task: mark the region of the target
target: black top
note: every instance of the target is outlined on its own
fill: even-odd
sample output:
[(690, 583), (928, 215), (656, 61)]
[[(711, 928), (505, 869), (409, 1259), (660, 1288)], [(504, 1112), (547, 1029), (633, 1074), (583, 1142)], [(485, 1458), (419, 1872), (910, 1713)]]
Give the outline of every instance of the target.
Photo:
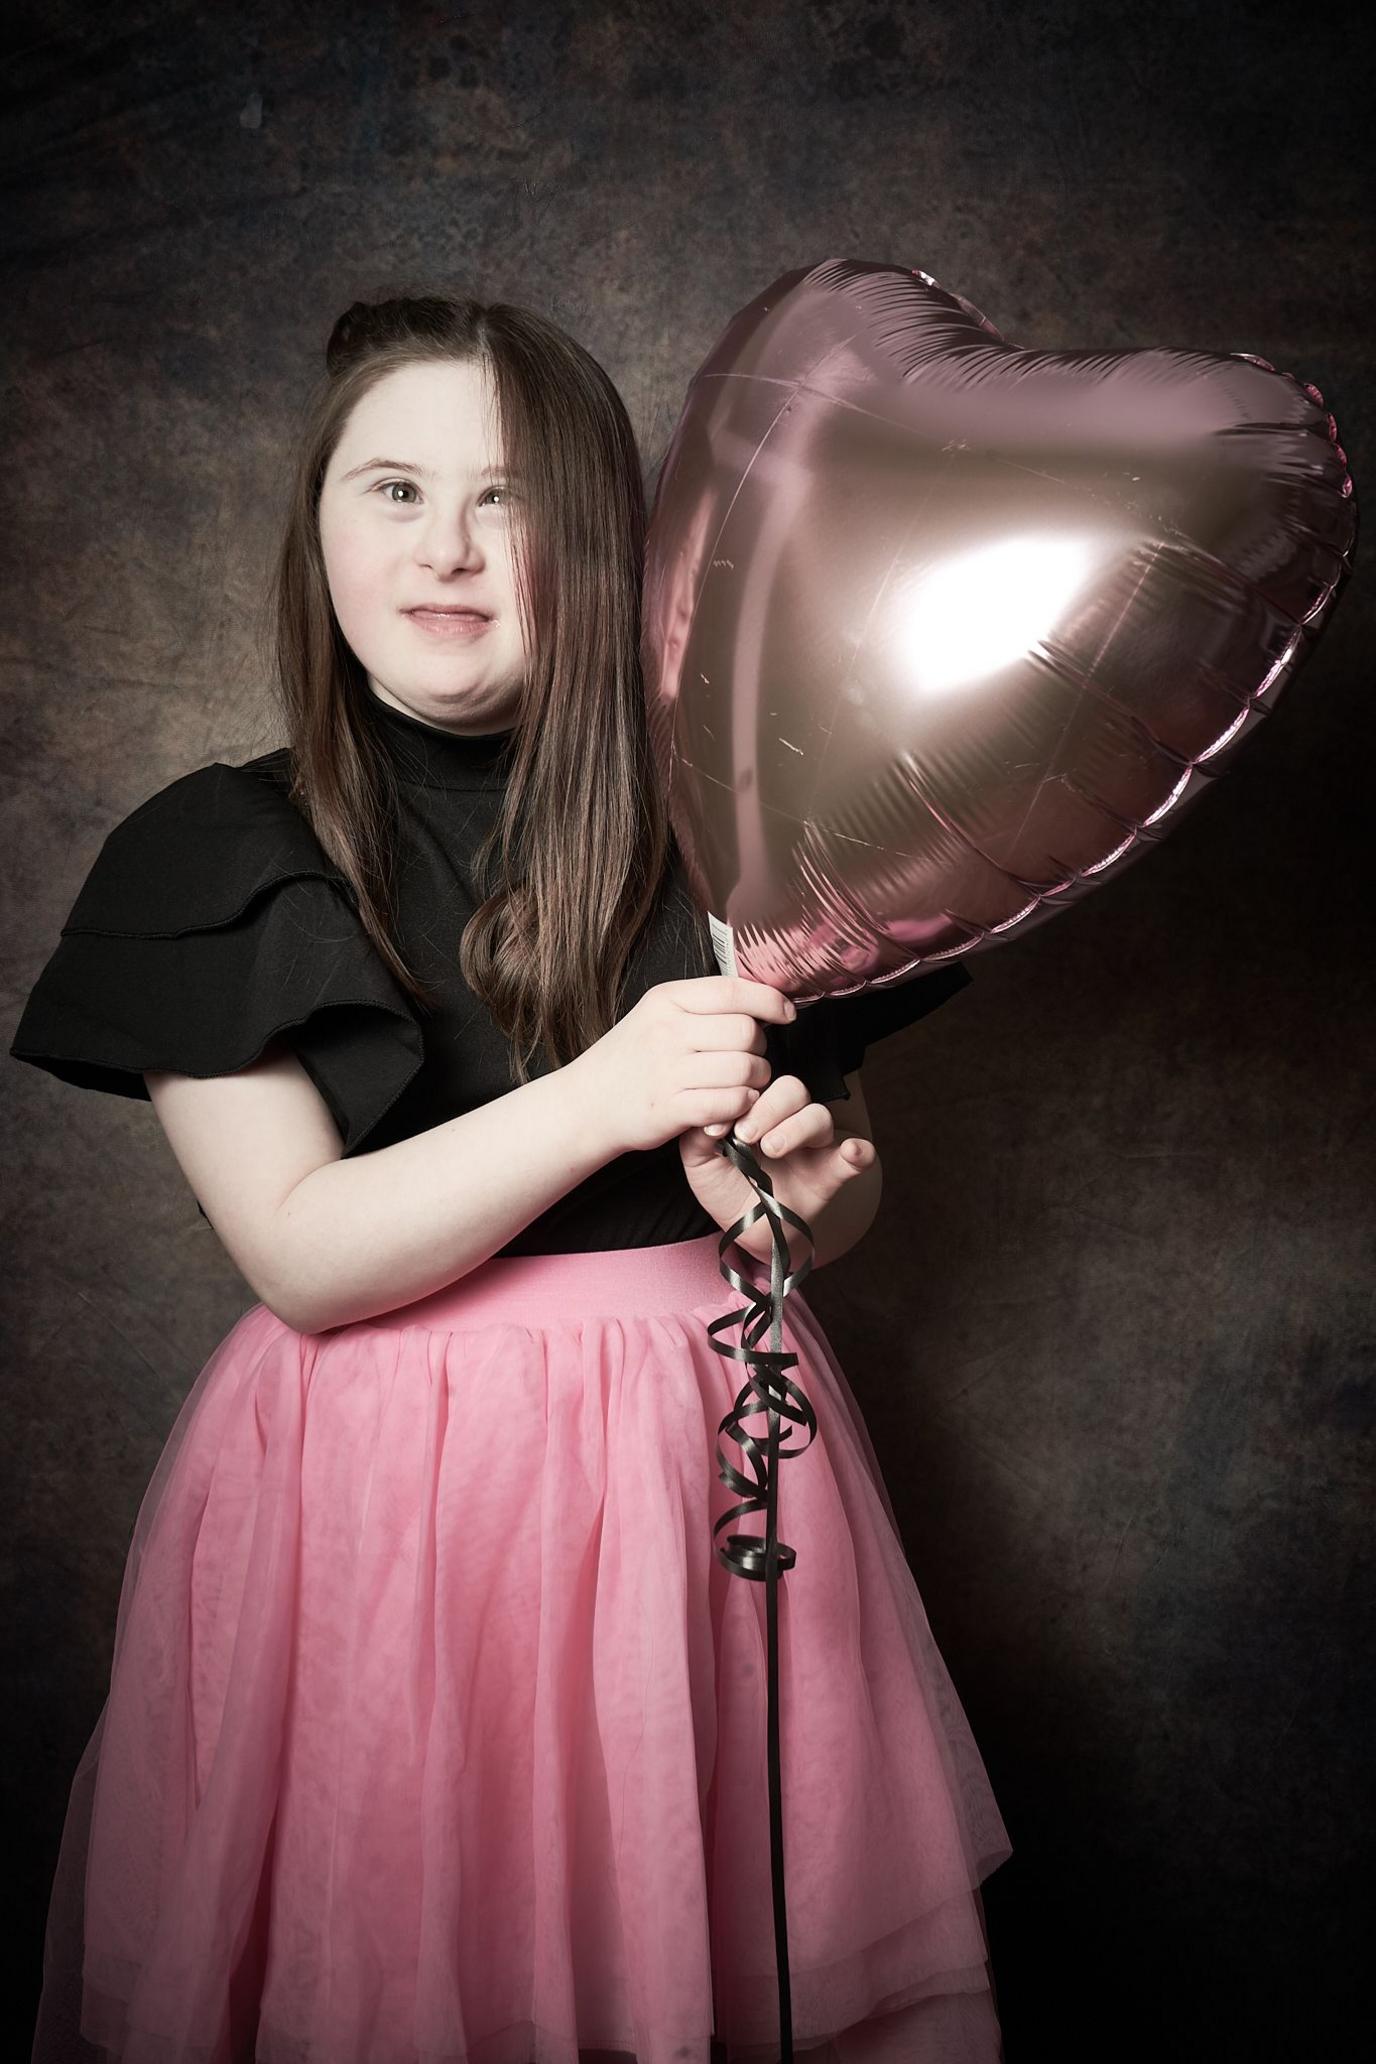
[[(439, 1008), (423, 1012), (388, 971), (358, 920), (352, 890), (289, 798), (286, 748), (234, 766), (216, 762), (180, 777), (139, 806), (109, 832), (23, 1012), (9, 1052), (69, 1082), (146, 1100), (145, 1069), (212, 1077), (250, 1065), (274, 1037), (290, 1044), (336, 1120), (346, 1155), (383, 1148), (509, 1092), (508, 1044), (459, 974), (457, 943), (476, 903), (469, 864), (501, 801), (511, 731), (463, 738), (373, 700), (372, 712), (397, 774), (400, 802), (397, 932), (407, 963), (441, 991)], [(619, 1155), (559, 1199), (497, 1252), (506, 1255), (617, 1249), (688, 1240), (717, 1229), (686, 1187), (675, 1139), (654, 1150)], [(959, 961), (894, 987), (803, 1006), (794, 1025), (767, 1028), (772, 1071), (796, 1073), (821, 1102), (846, 1097), (843, 1076), (859, 1067), (866, 1045), (935, 1008), (971, 980)], [(630, 961), (623, 1008), (656, 983), (714, 973), (676, 844), (669, 884)], [(530, 1073), (550, 1072), (539, 1050)]]

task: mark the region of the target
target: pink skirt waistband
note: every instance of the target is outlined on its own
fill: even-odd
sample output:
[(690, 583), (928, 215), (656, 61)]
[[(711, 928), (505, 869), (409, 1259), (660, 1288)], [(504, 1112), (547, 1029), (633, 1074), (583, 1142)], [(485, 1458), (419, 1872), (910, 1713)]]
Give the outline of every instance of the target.
[[(461, 1331), (501, 1322), (540, 1325), (595, 1317), (643, 1317), (713, 1306), (722, 1311), (740, 1304), (740, 1295), (721, 1274), (717, 1232), (687, 1241), (625, 1249), (490, 1258), (447, 1286), (423, 1298), (355, 1323), (389, 1330), (410, 1327)], [(726, 1255), (733, 1269), (755, 1282), (768, 1282), (768, 1273), (731, 1246)]]

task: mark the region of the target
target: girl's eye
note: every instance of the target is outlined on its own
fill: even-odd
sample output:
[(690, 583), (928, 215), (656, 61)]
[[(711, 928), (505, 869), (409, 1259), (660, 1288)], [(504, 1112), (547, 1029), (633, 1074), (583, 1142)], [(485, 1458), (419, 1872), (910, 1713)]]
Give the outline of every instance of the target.
[[(378, 483), (378, 490), (385, 493), (390, 489), (396, 487), (406, 488), (414, 492), (413, 484), (400, 478)], [(494, 493), (509, 497), (509, 490), (503, 486), (493, 486), (484, 491), (483, 499)], [(389, 494), (389, 502), (394, 506), (411, 506), (408, 504), (396, 503)]]

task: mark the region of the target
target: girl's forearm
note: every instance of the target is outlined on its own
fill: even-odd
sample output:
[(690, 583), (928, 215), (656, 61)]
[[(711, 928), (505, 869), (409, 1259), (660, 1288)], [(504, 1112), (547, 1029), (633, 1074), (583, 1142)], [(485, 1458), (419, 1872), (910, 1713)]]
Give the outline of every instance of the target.
[(619, 1152), (595, 1099), (586, 1095), (577, 1059), (473, 1110), (376, 1152), (324, 1164), (297, 1183), (278, 1208), (275, 1230), (280, 1241), (279, 1292), (271, 1308), (300, 1332), (318, 1332), (363, 1319), (428, 1295), (481, 1264), (556, 1201)]

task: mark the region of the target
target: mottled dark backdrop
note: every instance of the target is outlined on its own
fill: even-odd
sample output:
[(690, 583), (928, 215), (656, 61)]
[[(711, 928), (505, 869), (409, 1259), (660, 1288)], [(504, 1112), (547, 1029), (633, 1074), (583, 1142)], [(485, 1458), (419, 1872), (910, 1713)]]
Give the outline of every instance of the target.
[[(838, 255), (918, 265), (980, 304), (1013, 341), (1048, 348), (1159, 344), (1256, 351), (1319, 385), (1336, 413), (1359, 491), (1372, 499), (1372, 61), (1352, 10), (1120, 4), (678, 7), (347, 5), (74, 7), (57, 0), (7, 32), (4, 257), (6, 1036), (106, 829), (179, 772), (276, 744), (255, 641), (291, 423), (336, 312), (354, 296), (426, 283), (536, 304), (576, 332), (618, 381), (653, 467), (695, 366), (729, 315), (784, 268)], [(882, 1216), (863, 1245), (808, 1285), (881, 1447), (917, 1581), (981, 1742), (1017, 1851), (986, 1889), (1009, 2058), (1331, 2059), (1366, 2033), (1367, 1667), (1373, 1264), (1370, 581), (1360, 565), (1319, 650), (1221, 790), (1137, 870), (1037, 934), (977, 959), (969, 993), (871, 1054), (865, 1080), (886, 1175)], [(7, 2007), (26, 2055), (44, 1911), (70, 1775), (104, 1698), (123, 1558), (140, 1498), (184, 1392), (252, 1295), (201, 1221), (149, 1108), (78, 1091), (5, 1064), (6, 1442), (7, 1930), (24, 1982)]]

